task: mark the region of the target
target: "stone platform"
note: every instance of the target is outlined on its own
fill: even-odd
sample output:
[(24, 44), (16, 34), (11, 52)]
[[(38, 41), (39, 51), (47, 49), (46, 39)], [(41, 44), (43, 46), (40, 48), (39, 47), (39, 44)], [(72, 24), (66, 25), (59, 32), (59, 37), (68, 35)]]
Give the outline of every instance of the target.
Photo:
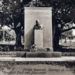
[(62, 55), (62, 53), (60, 52), (49, 52), (51, 51), (47, 52), (48, 51), (42, 52), (32, 52), (20, 51), (0, 51), (0, 57), (26, 57), (30, 58), (34, 57), (32, 58), (36, 57), (37, 59), (37, 57), (42, 58), (42, 57), (46, 58), (55, 57), (61, 57)]
[(72, 57), (63, 56), (62, 57), (58, 57), (48, 58), (28, 58), (16, 57), (0, 57), (0, 62), (3, 61), (8, 61), (21, 62), (75, 62), (75, 57), (71, 56)]
[(12, 57), (17, 58), (15, 57), (26, 58), (54, 58), (67, 57), (75, 57), (75, 52), (53, 52), (47, 51), (49, 52), (45, 51), (47, 52), (33, 52), (19, 51), (0, 51), (0, 58), (5, 57)]

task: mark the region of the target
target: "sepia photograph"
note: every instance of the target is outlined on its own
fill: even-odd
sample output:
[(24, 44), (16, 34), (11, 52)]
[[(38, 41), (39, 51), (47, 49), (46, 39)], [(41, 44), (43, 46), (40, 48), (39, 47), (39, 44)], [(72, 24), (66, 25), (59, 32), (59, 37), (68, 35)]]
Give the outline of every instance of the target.
[(74, 19), (75, 13), (75, 1), (73, 0), (0, 0), (0, 75), (74, 75), (75, 73), (75, 17)]

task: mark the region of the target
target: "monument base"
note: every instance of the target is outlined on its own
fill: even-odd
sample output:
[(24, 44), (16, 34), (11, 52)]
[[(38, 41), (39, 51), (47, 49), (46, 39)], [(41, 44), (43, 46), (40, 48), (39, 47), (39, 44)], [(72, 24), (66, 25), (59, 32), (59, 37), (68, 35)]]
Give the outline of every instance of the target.
[(62, 55), (62, 53), (60, 52), (27, 52), (26, 55), (27, 59), (29, 56), (29, 58), (36, 57), (37, 58), (38, 57), (43, 58), (44, 56), (44, 58), (57, 57), (61, 57)]
[(43, 51), (39, 52), (41, 51), (36, 52), (24, 51), (14, 51), (16, 52), (12, 51), (0, 51), (0, 57), (26, 57), (24, 58), (29, 57), (29, 58), (32, 57), (30, 58), (35, 57), (37, 58), (38, 56), (39, 58), (44, 57), (48, 58), (55, 57), (63, 57), (63, 56), (67, 57), (67, 56), (71, 57), (75, 56), (75, 52), (55, 52), (47, 51)]

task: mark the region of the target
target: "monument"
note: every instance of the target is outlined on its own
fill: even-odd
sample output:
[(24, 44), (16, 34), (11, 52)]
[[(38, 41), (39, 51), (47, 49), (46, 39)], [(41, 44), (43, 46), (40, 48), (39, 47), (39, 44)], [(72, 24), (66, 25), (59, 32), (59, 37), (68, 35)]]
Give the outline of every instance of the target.
[[(24, 23), (25, 21), (24, 25), (25, 29), (24, 27), (24, 39), (25, 43), (24, 44), (24, 48), (29, 48), (30, 46), (36, 43), (39, 47), (40, 47), (40, 46), (44, 48), (48, 48), (52, 50), (53, 50), (53, 43), (52, 28), (52, 8), (50, 7), (25, 7), (24, 10)], [(41, 24), (39, 25), (43, 27), (42, 31), (41, 29), (35, 30), (35, 36), (34, 33), (34, 28), (36, 20), (37, 20), (41, 21), (39, 23)], [(37, 39), (34, 40), (35, 37)], [(35, 43), (34, 42), (35, 40)]]

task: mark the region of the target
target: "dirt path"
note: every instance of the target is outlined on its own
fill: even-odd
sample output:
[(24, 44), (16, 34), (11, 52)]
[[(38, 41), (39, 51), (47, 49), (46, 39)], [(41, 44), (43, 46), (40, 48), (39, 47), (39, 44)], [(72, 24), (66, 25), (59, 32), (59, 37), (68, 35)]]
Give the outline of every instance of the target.
[[(58, 64), (52, 63), (54, 64), (26, 64), (23, 62), (24, 63), (20, 63), (12, 62), (14, 63), (10, 62), (0, 62), (0, 75), (75, 75), (74, 72), (75, 74), (75, 65), (70, 66), (70, 67), (66, 65), (67, 63), (64, 65), (64, 63), (60, 65), (59, 66), (59, 62)], [(68, 63), (68, 65), (69, 65), (69, 64)]]

